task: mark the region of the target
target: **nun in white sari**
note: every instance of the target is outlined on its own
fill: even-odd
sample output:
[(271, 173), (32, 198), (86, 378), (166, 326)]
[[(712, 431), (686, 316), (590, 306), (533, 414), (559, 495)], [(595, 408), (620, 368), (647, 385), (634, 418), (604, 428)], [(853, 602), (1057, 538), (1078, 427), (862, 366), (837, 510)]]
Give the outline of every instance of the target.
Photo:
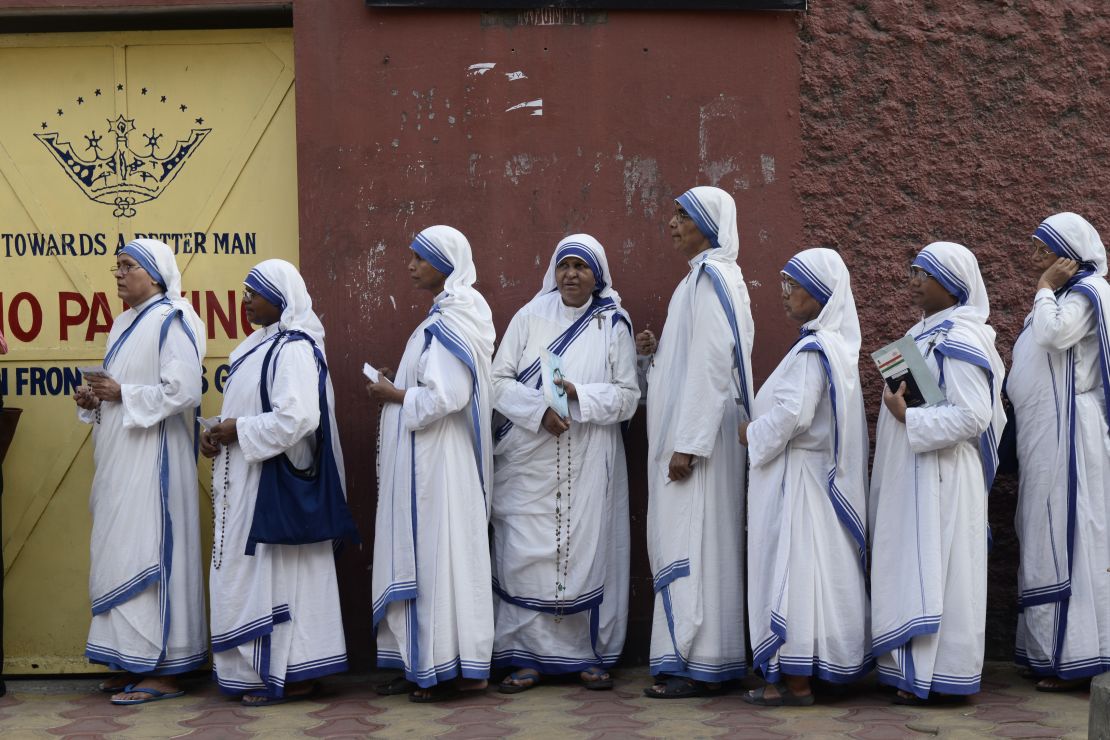
[(384, 378), (367, 386), (371, 398), (385, 402), (380, 422), (379, 485), (372, 581), (373, 615), (380, 667), (403, 669), (404, 677), (377, 688), (383, 694), (409, 691), (412, 702), (436, 701), (455, 692), (484, 689), (489, 675), (494, 630), (488, 528), (492, 465), (490, 368), (495, 332), (489, 307), (480, 293), (472, 287), (477, 278), (470, 246), (464, 235), (450, 226), (433, 226), (417, 234), (409, 267), (414, 285), (435, 295), (433, 307), (408, 340), (393, 384)]
[(1061, 213), (1048, 218), (1036, 229), (1033, 266), (1039, 276), (1033, 308), (1015, 345), (1007, 389), (1016, 417), (1016, 436), (1020, 470), (1019, 502), (1016, 523), (1021, 546), (1017, 659), (1041, 678), (1037, 689), (1050, 691), (1082, 688), (1090, 677), (1110, 670), (1110, 549), (1110, 433), (1110, 290), (1105, 249), (1095, 228), (1077, 213)]
[(737, 259), (739, 247), (735, 202), (725, 191), (711, 187), (695, 187), (678, 198), (669, 225), (674, 246), (688, 261), (689, 271), (674, 291), (657, 349), (648, 372), (647, 411), (649, 504), (647, 542), (655, 595), (649, 666), (657, 682), (644, 693), (651, 698), (675, 698), (700, 695), (746, 673), (744, 612), (744, 564), (743, 521), (747, 454), (738, 439), (739, 423), (748, 419), (752, 395), (750, 359), (754, 330), (747, 291)]
[[(619, 659), (625, 635), (629, 580), (628, 484), (620, 424), (634, 416), (640, 394), (636, 376), (636, 357), (629, 319), (613, 286), (604, 250), (592, 236), (577, 233), (558, 242), (540, 292), (513, 317), (493, 364), (494, 406), (507, 420), (496, 431), (494, 490), (492, 512), (496, 628), (494, 665), (521, 668), (500, 685), (502, 693), (513, 693), (533, 687), (543, 674), (578, 673), (587, 689), (611, 688), (613, 682), (607, 671)], [(547, 405), (541, 385), (541, 356), (545, 350), (560, 356), (571, 417), (563, 420)]]
[(798, 253), (783, 269), (783, 301), (788, 317), (801, 323), (801, 335), (755, 397), (752, 422), (741, 426), (741, 441), (746, 444), (751, 465), (748, 500), (748, 605), (753, 661), (770, 685), (744, 695), (747, 702), (764, 705), (813, 704), (810, 677), (837, 683), (855, 681), (871, 669), (868, 597), (865, 582), (866, 560), (867, 427), (858, 371), (860, 332), (848, 271), (838, 253), (819, 247)]
[(979, 691), (984, 654), (988, 538), (987, 497), (997, 465), (997, 443), (1006, 422), (1000, 395), (1005, 372), (994, 345), (995, 332), (987, 323), (989, 302), (976, 259), (968, 249), (955, 243), (933, 242), (912, 261), (910, 289), (925, 317), (909, 331), (946, 398), (939, 406), (906, 408), (902, 390), (895, 394), (886, 389), (879, 417), (869, 503), (869, 521), (872, 540), (872, 650), (878, 663), (880, 681), (898, 688), (896, 703), (912, 704), (961, 699)]
[[(273, 259), (260, 262), (245, 278), (244, 304), (249, 321), (260, 326), (232, 352), (219, 424), (202, 436), (202, 451), (213, 459), (214, 542), (210, 572), (212, 639), (215, 677), (222, 692), (241, 697), (245, 706), (259, 706), (306, 698), (316, 689), (313, 679), (347, 670), (347, 661), (332, 541), (298, 545), (256, 544), (253, 555), (245, 554), (255, 515), (264, 461), (284, 454), (293, 466), (302, 470), (314, 466), (317, 428), (329, 423), (332, 450), (339, 478), (343, 481), (343, 462), (334, 416), (334, 394), (329, 376), (325, 382), (326, 416), (321, 418), (319, 387), (320, 371), (312, 344), (324, 355), (324, 331), (300, 273), (289, 262)], [(272, 410), (263, 409), (260, 384), (265, 383)], [(263, 366), (271, 349), (270, 362), (263, 379)], [(312, 343), (297, 338), (296, 331), (311, 338)]]
[(117, 255), (116, 279), (119, 296), (131, 306), (114, 321), (103, 365), (111, 377), (88, 375), (76, 395), (80, 420), (93, 425), (95, 472), (90, 500), (92, 518), (90, 590), (92, 618), (86, 650), (89, 660), (127, 673), (100, 685), (103, 692), (117, 690), (112, 703), (135, 704), (181, 695), (173, 676), (196, 669), (208, 660), (199, 529), (194, 417), (201, 400), (201, 361), (205, 352), (205, 326), (181, 294), (181, 277), (171, 249), (161, 242), (142, 238), (129, 243)]

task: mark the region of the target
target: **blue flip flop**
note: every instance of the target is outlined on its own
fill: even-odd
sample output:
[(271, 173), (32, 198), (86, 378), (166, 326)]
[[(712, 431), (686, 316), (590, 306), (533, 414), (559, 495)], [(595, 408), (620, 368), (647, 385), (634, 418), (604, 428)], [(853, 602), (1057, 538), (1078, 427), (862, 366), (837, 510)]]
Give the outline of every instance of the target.
[(129, 684), (116, 693), (140, 693), (147, 694), (148, 696), (136, 699), (111, 699), (110, 702), (115, 705), (137, 705), (167, 699), (175, 698), (185, 695), (184, 689), (174, 692), (162, 692), (153, 688), (138, 687), (134, 684)]

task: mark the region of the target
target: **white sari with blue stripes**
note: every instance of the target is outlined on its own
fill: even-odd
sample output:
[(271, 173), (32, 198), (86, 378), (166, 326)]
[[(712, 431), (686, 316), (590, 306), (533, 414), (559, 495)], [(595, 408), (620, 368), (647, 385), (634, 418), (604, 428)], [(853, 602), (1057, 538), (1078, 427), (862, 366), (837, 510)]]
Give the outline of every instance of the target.
[[(867, 438), (858, 383), (853, 390), (857, 397), (844, 406), (858, 414), (842, 426), (854, 440), (838, 440), (833, 388), (827, 360), (815, 334), (802, 336), (760, 389), (753, 404), (753, 422), (748, 428), (749, 477), (748, 506), (748, 603), (753, 661), (769, 682), (777, 682), (783, 673), (842, 683), (860, 679), (874, 665), (870, 655), (869, 604), (865, 583), (865, 508)], [(841, 496), (832, 484), (838, 445), (855, 445), (857, 468), (843, 476), (853, 484), (854, 501)]]
[(1032, 313), (1016, 343), (1007, 388), (1017, 418), (1017, 446), (1020, 465), (1019, 503), (1016, 524), (1021, 544), (1021, 556), (1017, 660), (1042, 676), (1055, 676), (1067, 680), (1091, 676), (1110, 670), (1110, 579), (1106, 570), (1110, 557), (1110, 434), (1107, 427), (1106, 387), (1110, 387), (1110, 337), (1105, 316), (1110, 316), (1110, 287), (1101, 276), (1087, 276), (1055, 295), (1045, 288), (1037, 292)]
[[(628, 482), (620, 423), (634, 416), (640, 394), (636, 378), (635, 348), (627, 318), (612, 305), (587, 304), (578, 308), (566, 307), (557, 291), (534, 299), (513, 317), (493, 364), (495, 408), (511, 422), (503, 426), (495, 451), (494, 495), (492, 508), (494, 589), (496, 596), (495, 665), (533, 668), (547, 675), (579, 671), (595, 665), (612, 667), (622, 651), (627, 618), (629, 574)], [(549, 346), (561, 355), (564, 374), (577, 388), (578, 399), (570, 401), (571, 427), (558, 440), (540, 425), (547, 406), (539, 387), (539, 356)], [(571, 540), (565, 591), (556, 593), (556, 543), (552, 524), (558, 488), (569, 500), (567, 529)]]
[(470, 344), (434, 309), (410, 336), (393, 383), (407, 391), (404, 404), (385, 404), (380, 423), (381, 446), (378, 461), (379, 488), (372, 578), (373, 624), (377, 631), (378, 666), (403, 670), (407, 679), (425, 688), (455, 678), (484, 679), (489, 677), (494, 628), (488, 536), (488, 506), (484, 485), (493, 452), (481, 441), (489, 435), (490, 357), (476, 356)]
[[(961, 306), (954, 306), (918, 322), (908, 333), (915, 338), (918, 347), (945, 394), (946, 402), (934, 407), (908, 408), (904, 425), (894, 419), (884, 405), (879, 412), (869, 503), (869, 527), (872, 539), (872, 651), (878, 663), (880, 681), (925, 698), (931, 692), (971, 695), (979, 690), (984, 654), (988, 539), (987, 496), (994, 474), (999, 424), (997, 399), (1003, 378), (993, 363), (993, 330), (980, 323), (976, 331), (952, 319)], [(982, 345), (991, 336), (991, 347)]]
[(161, 293), (125, 312), (116, 318), (109, 336), (105, 366), (121, 386), (122, 401), (101, 403), (99, 424), (94, 411), (78, 410), (81, 420), (93, 424), (95, 472), (90, 500), (92, 518), (90, 588), (93, 615), (85, 652), (90, 661), (137, 674), (169, 675), (195, 670), (207, 660), (207, 638), (199, 531), (198, 494), (194, 440), (194, 411), (201, 401), (201, 370), (197, 342), (178, 311)]
[[(744, 513), (746, 481), (746, 451), (738, 442), (738, 423), (747, 418), (751, 392), (750, 354), (754, 332), (747, 292), (735, 262), (709, 260), (710, 249), (690, 261), (691, 271), (675, 290), (648, 377), (647, 414), (649, 452), (647, 477), (649, 486), (648, 551), (655, 595), (649, 664), (653, 675), (676, 675), (713, 683), (746, 675), (744, 603)], [(680, 482), (668, 481), (669, 462), (674, 451), (696, 455), (692, 475)]]
[[(214, 674), (222, 692), (232, 695), (283, 696), (287, 685), (347, 670), (347, 660), (332, 542), (299, 545), (257, 544), (254, 555), (244, 555), (254, 514), (263, 461), (284, 453), (295, 467), (302, 469), (312, 466), (316, 430), (321, 422), (332, 424), (333, 452), (342, 478), (344, 465), (334, 418), (334, 394), (329, 381), (327, 388), (329, 418), (321, 420), (318, 387), (318, 367), (309, 342), (276, 340), (281, 327), (276, 323), (253, 332), (231, 355), (232, 371), (226, 384), (221, 417), (237, 419), (238, 443), (228, 446), (228, 490), (224, 492), (225, 454), (223, 447), (213, 462), (214, 504), (216, 511), (215, 542), (210, 577)], [(267, 381), (273, 410), (263, 413), (259, 387), (264, 359), (274, 341), (281, 341), (271, 360)]]

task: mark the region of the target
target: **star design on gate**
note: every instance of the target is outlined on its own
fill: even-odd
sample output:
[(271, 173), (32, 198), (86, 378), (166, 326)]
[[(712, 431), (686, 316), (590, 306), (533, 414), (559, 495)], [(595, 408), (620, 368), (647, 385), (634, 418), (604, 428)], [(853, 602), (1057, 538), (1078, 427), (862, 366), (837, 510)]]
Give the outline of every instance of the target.
[[(34, 134), (85, 196), (96, 202), (112, 206), (114, 217), (132, 217), (136, 215), (136, 206), (156, 199), (163, 194), (212, 130), (204, 126), (204, 117), (187, 113), (189, 106), (183, 102), (169, 103), (169, 95), (153, 94), (149, 87), (141, 87), (140, 100), (173, 109), (180, 116), (187, 116), (188, 132), (181, 130), (173, 144), (163, 140), (167, 133), (153, 127), (136, 134), (136, 119), (120, 114), (113, 118), (106, 118), (107, 129), (91, 128), (89, 133), (63, 139), (60, 129), (67, 112), (81, 117), (92, 100), (102, 96), (102, 88), (96, 88), (91, 96), (80, 95), (72, 99), (74, 107), (61, 106), (56, 109), (57, 130), (48, 131), (52, 126), (45, 120), (41, 123), (42, 132)], [(124, 85), (116, 84), (116, 92), (124, 92)]]

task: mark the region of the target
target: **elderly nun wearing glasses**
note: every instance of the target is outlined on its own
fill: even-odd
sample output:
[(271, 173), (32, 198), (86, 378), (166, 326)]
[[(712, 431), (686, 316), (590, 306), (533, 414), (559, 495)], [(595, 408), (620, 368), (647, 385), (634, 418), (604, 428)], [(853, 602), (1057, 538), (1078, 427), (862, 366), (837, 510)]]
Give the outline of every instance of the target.
[(488, 533), (489, 501), (492, 487), (491, 388), (490, 369), (495, 333), (489, 306), (473, 285), (477, 278), (470, 245), (463, 233), (441, 224), (421, 231), (413, 241), (409, 272), (413, 286), (434, 296), (432, 308), (409, 337), (393, 383), (384, 377), (366, 387), (371, 398), (384, 403), (380, 422), (379, 483), (372, 583), (373, 623), (377, 633), (379, 667), (401, 669), (404, 675), (376, 688), (380, 694), (407, 693), (414, 702), (438, 701), (460, 692), (484, 690), (489, 676), (494, 627)]
[(880, 682), (898, 688), (895, 703), (908, 705), (960, 701), (979, 690), (984, 654), (988, 538), (987, 497), (997, 466), (997, 445), (1006, 420), (1000, 397), (1005, 370), (994, 345), (996, 332), (988, 325), (989, 301), (975, 256), (965, 247), (948, 241), (929, 244), (912, 262), (909, 289), (915, 303), (925, 316), (908, 331), (944, 398), (938, 403), (907, 408), (905, 382), (894, 392), (886, 387), (878, 421), (869, 503), (869, 522), (872, 539), (872, 650), (878, 664)]
[(755, 397), (752, 422), (741, 424), (740, 439), (747, 447), (751, 465), (748, 501), (748, 604), (753, 661), (769, 684), (742, 697), (750, 703), (771, 706), (812, 704), (811, 677), (837, 683), (855, 681), (872, 668), (867, 625), (869, 606), (865, 583), (866, 555), (867, 429), (858, 371), (860, 332), (848, 271), (838, 253), (819, 247), (798, 253), (783, 269), (783, 302), (787, 317), (801, 325), (801, 335)]
[(1034, 253), (1030, 266), (1038, 279), (1033, 307), (1016, 342), (1007, 389), (1016, 417), (1016, 437), (1020, 471), (1019, 502), (1016, 524), (1021, 546), (1018, 660), (1039, 677), (1038, 690), (1063, 691), (1086, 687), (1090, 677), (1110, 670), (1110, 536), (1110, 431), (1110, 286), (1106, 282), (1107, 258), (1100, 236), (1091, 224), (1075, 213), (1059, 213), (1043, 221), (1034, 233)]
[[(493, 568), (496, 599), (495, 665), (518, 668), (498, 688), (503, 693), (515, 693), (536, 686), (542, 675), (576, 673), (587, 689), (607, 689), (614, 685), (608, 671), (619, 658), (626, 632), (629, 577), (628, 484), (620, 423), (634, 416), (640, 394), (636, 376), (636, 355), (630, 321), (613, 286), (602, 244), (587, 234), (574, 234), (558, 242), (540, 292), (513, 317), (493, 364), (494, 408), (506, 418), (496, 433), (493, 515)], [(563, 378), (555, 381), (567, 396), (569, 416), (563, 417), (548, 405), (540, 382), (546, 353), (558, 356)]]
[(92, 518), (90, 592), (93, 614), (85, 653), (89, 660), (123, 673), (99, 685), (115, 704), (139, 704), (182, 695), (176, 676), (199, 668), (208, 660), (199, 530), (194, 418), (202, 397), (201, 362), (205, 352), (205, 326), (181, 294), (181, 275), (170, 247), (159, 241), (138, 238), (118, 252), (114, 273), (118, 296), (130, 306), (113, 323), (102, 368), (85, 371), (85, 383), (75, 394), (80, 420), (93, 425), (95, 471), (90, 500)]

